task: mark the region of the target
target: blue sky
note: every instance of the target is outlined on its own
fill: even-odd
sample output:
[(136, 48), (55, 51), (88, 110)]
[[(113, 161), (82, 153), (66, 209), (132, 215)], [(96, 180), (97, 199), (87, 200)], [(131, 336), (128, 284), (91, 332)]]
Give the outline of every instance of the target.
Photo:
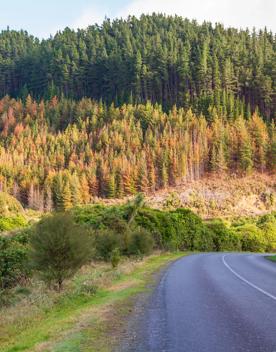
[(30, 33), (41, 38), (45, 38), (68, 26), (72, 28), (85, 28), (90, 24), (96, 23), (101, 24), (105, 16), (110, 18), (121, 17), (126, 18), (129, 14), (138, 16), (142, 13), (160, 12), (170, 14), (177, 14), (192, 19), (196, 19), (200, 22), (207, 20), (213, 22), (221, 22), (228, 26), (234, 26), (240, 28), (251, 27), (262, 28), (265, 26), (276, 33), (276, 0), (46, 0), (0, 0), (1, 7), (0, 14), (0, 29), (4, 29), (8, 26), (13, 29), (25, 29)]

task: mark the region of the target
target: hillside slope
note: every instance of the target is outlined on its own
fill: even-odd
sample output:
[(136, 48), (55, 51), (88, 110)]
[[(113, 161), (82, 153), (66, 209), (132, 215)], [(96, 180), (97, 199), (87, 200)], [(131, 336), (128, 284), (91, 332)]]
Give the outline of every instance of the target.
[[(256, 216), (276, 211), (276, 182), (275, 175), (256, 172), (250, 175), (241, 177), (236, 175), (216, 174), (209, 174), (200, 180), (183, 182), (174, 187), (170, 187), (152, 193), (146, 197), (146, 202), (148, 206), (159, 209), (172, 209), (180, 207), (184, 207), (189, 208), (199, 215), (205, 218), (225, 217)], [(124, 204), (130, 197), (122, 199), (95, 199), (95, 201), (109, 205), (116, 204)]]
[(148, 198), (148, 203), (154, 207), (159, 207), (179, 205), (190, 208), (200, 215), (206, 218), (211, 217), (246, 216), (259, 215), (276, 210), (276, 181), (275, 176), (265, 174), (256, 173), (245, 177), (238, 177), (234, 175), (212, 175), (196, 181), (183, 183), (173, 188), (157, 192)]
[[(8, 30), (0, 32), (0, 96), (7, 94), (24, 99), (28, 93), (37, 98), (48, 99), (56, 95), (77, 99), (88, 97), (119, 105), (126, 103), (144, 103), (149, 100), (160, 104), (168, 110), (175, 104), (186, 108), (190, 106), (207, 115), (209, 106), (213, 104), (220, 110), (226, 103), (229, 116), (233, 117), (241, 105), (248, 111), (253, 111), (257, 106), (267, 119), (273, 118), (275, 111), (275, 80), (273, 76), (275, 69), (275, 45), (274, 34), (266, 29), (258, 31), (241, 30), (234, 28), (226, 28), (221, 24), (212, 25), (206, 21), (201, 25), (178, 16), (166, 16), (159, 13), (138, 18), (132, 17), (126, 20), (117, 19), (112, 22), (107, 19), (101, 26), (93, 25), (84, 30), (75, 31), (69, 28), (42, 42), (23, 31), (19, 32)], [(234, 98), (238, 98), (238, 106), (234, 106)]]

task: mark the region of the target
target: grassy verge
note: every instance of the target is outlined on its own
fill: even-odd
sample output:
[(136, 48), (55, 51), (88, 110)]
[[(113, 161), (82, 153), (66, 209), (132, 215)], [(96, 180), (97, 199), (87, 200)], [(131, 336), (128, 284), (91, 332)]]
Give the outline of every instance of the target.
[(112, 270), (105, 265), (87, 267), (68, 283), (64, 293), (60, 295), (52, 291), (46, 292), (44, 287), (37, 288), (37, 283), (31, 294), (13, 306), (1, 311), (0, 326), (0, 352), (29, 351), (61, 352), (80, 351), (110, 351), (111, 347), (117, 343), (118, 336), (124, 324), (124, 319), (128, 314), (133, 304), (132, 298), (138, 293), (147, 289), (147, 285), (153, 274), (171, 261), (183, 256), (183, 252), (174, 254), (168, 254), (154, 255), (142, 261), (136, 262), (127, 261), (121, 264), (120, 269)]
[(273, 256), (265, 256), (266, 259), (276, 263), (276, 255), (271, 255)]

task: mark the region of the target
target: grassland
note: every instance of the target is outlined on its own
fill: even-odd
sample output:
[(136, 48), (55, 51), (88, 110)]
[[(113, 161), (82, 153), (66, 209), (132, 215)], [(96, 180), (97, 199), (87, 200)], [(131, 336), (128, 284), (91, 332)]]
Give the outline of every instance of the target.
[(47, 290), (43, 283), (30, 283), (28, 287), (15, 289), (18, 302), (2, 310), (0, 321), (0, 352), (29, 351), (58, 352), (97, 351), (102, 352), (111, 350), (112, 346), (117, 345), (121, 330), (124, 326), (127, 317), (132, 308), (135, 295), (148, 289), (148, 285), (155, 273), (170, 262), (184, 255), (183, 253), (174, 253), (172, 254), (155, 254), (141, 261), (125, 260), (118, 269), (112, 270), (108, 264), (97, 264), (86, 266), (71, 280), (67, 282), (63, 293), (59, 294), (51, 290)]

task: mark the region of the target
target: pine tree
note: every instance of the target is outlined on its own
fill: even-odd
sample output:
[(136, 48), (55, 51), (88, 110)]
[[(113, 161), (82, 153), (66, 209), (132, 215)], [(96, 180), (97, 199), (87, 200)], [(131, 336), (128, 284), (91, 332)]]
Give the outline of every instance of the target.
[(167, 168), (164, 162), (161, 167), (161, 176), (160, 174), (161, 180), (160, 178), (161, 187), (166, 188), (168, 184), (168, 178), (169, 180)]
[(154, 165), (152, 161), (148, 163), (148, 183), (149, 189), (151, 192), (155, 191), (156, 187), (156, 173)]
[(54, 177), (53, 184), (53, 195), (55, 208), (59, 211), (60, 211), (64, 210), (63, 201), (63, 180), (61, 172)]
[(239, 162), (241, 170), (247, 173), (251, 172), (253, 167), (252, 152), (252, 150), (250, 142), (247, 138), (246, 140), (243, 140), (241, 145), (240, 147), (240, 151)]
[(142, 162), (139, 168), (138, 173), (138, 191), (143, 193), (147, 193), (149, 189), (149, 185), (147, 169), (145, 163), (146, 162)]
[(227, 164), (225, 159), (225, 155), (224, 148), (222, 143), (218, 143), (220, 144), (215, 144), (212, 146), (210, 163), (211, 165), (211, 170), (217, 172), (221, 172), (226, 170), (227, 168)]
[(80, 178), (80, 188), (81, 202), (85, 204), (88, 204), (90, 201), (89, 185), (85, 174), (82, 174)]
[(115, 179), (117, 186), (116, 193), (116, 197), (119, 198), (123, 198), (125, 194), (124, 189), (123, 177), (121, 173), (117, 171)]
[(81, 188), (80, 184), (79, 179), (76, 173), (75, 173), (69, 177), (70, 190), (71, 194), (71, 199), (72, 205), (76, 206), (77, 205), (82, 203), (82, 199)]
[(115, 198), (117, 192), (116, 191), (116, 187), (115, 176), (114, 174), (110, 174), (108, 177), (107, 183), (108, 191), (107, 189), (107, 194), (108, 198)]
[(266, 159), (268, 144), (268, 134), (266, 125), (256, 112), (255, 112), (252, 117), (249, 121), (249, 130), (251, 135), (251, 139), (253, 144), (254, 152), (254, 162), (255, 168), (261, 171), (263, 173), (266, 167)]
[(72, 202), (72, 198), (71, 189), (69, 181), (65, 181), (62, 191), (62, 208), (59, 210), (66, 210), (70, 209), (73, 205)]

